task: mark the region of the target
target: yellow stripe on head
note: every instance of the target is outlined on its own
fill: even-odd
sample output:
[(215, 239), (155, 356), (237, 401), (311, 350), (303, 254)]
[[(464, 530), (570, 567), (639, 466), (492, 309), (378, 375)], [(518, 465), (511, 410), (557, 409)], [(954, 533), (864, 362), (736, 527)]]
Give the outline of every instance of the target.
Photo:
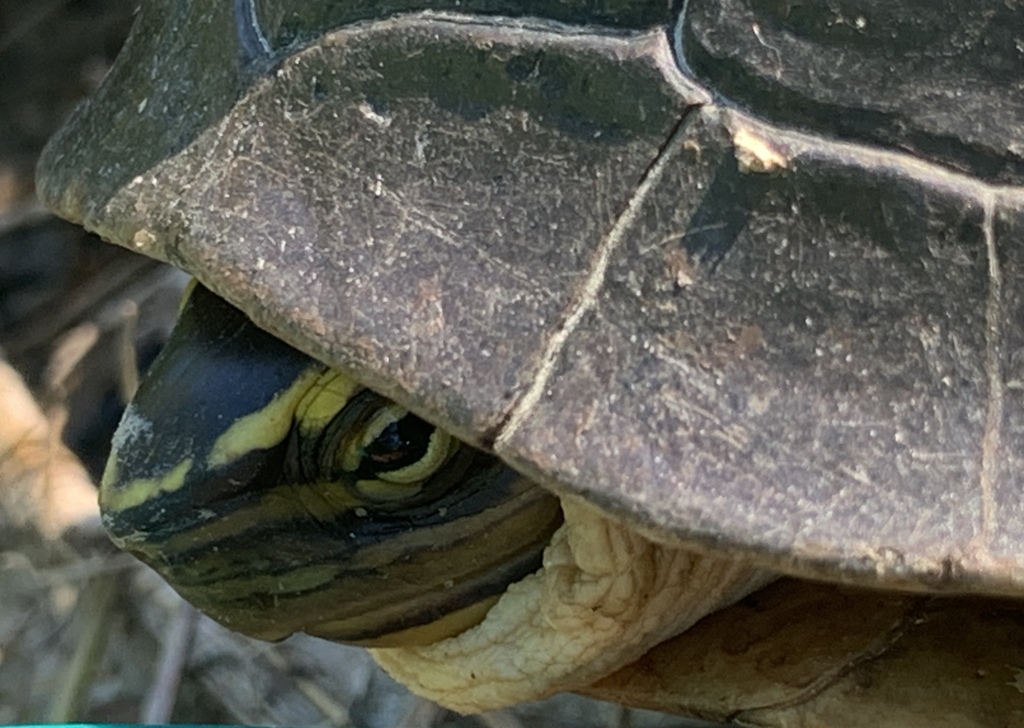
[(324, 376), (322, 367), (315, 367), (308, 370), (298, 377), (291, 386), (274, 397), (272, 401), (261, 409), (236, 420), (215, 442), (207, 459), (208, 467), (215, 468), (235, 461), (244, 454), (257, 450), (268, 449), (280, 443), (292, 429), (298, 405), (311, 393), (315, 392), (315, 383)]
[[(161, 495), (177, 491), (184, 485), (193, 465), (193, 459), (186, 459), (161, 477), (134, 479), (118, 489), (101, 488), (99, 496), (100, 508), (105, 511), (119, 511), (139, 505), (144, 502), (154, 499)], [(104, 473), (103, 482), (117, 477), (116, 467), (112, 456)]]

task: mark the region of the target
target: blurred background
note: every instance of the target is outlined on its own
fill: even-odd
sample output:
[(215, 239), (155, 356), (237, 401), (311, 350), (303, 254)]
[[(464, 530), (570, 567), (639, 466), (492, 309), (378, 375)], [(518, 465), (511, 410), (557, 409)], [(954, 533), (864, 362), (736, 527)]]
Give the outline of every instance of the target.
[(34, 197), (33, 174), (38, 152), (74, 106), (100, 84), (131, 27), (136, 2), (129, 0), (0, 0), (0, 724), (35, 722), (173, 722), (308, 726), (631, 726), (658, 727), (693, 725), (679, 719), (567, 696), (481, 716), (459, 717), (411, 695), (378, 670), (364, 651), (299, 636), (274, 646), (234, 635), (198, 615), (147, 570), (109, 546), (99, 524), (94, 487), (102, 470), (112, 432), (140, 374), (155, 356), (170, 329), (185, 275), (110, 245), (48, 214)]

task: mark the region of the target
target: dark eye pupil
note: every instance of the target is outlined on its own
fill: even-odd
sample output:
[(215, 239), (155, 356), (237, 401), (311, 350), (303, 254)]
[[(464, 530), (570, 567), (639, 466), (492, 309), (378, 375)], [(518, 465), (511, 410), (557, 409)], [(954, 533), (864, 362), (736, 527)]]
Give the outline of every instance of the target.
[(386, 464), (402, 456), (402, 450), (409, 445), (399, 432), (399, 422), (395, 421), (388, 425), (369, 446), (366, 450), (366, 454), (377, 463)]
[(364, 454), (371, 462), (373, 469), (377, 472), (398, 470), (413, 464), (419, 460), (426, 454), (434, 427), (413, 415), (407, 415), (400, 420), (390, 423), (364, 450)]

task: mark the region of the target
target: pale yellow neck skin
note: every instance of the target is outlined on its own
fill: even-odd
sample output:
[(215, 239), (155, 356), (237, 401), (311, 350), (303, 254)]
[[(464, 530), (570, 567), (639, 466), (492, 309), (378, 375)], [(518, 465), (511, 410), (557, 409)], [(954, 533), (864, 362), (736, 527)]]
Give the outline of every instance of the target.
[(657, 543), (579, 499), (566, 497), (562, 499), (565, 521), (544, 553), (544, 569), (511, 586), (479, 625), (459, 635), (425, 647), (375, 649), (372, 653), (385, 670), (416, 693), (463, 713), (489, 710), (585, 686), (640, 657), (651, 647), (689, 628), (704, 616), (730, 604), (771, 581), (775, 575), (734, 560), (724, 559)]

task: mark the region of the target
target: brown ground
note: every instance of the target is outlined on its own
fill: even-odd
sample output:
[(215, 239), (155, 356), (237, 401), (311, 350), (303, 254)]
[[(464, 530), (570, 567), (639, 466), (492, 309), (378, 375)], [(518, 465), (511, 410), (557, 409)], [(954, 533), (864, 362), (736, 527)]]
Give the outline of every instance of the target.
[(440, 726), (475, 725), (680, 726), (680, 720), (622, 709), (570, 696), (476, 718), (459, 718), (408, 694), (376, 669), (363, 651), (299, 637), (274, 646), (241, 638), (196, 615), (149, 572), (109, 547), (98, 525), (93, 484), (105, 459), (108, 440), (138, 370), (153, 358), (170, 325), (183, 276), (106, 244), (48, 215), (33, 197), (32, 172), (39, 149), (76, 102), (99, 84), (129, 28), (135, 2), (129, 0), (4, 0), (0, 5), (0, 724), (50, 721), (243, 723), (267, 725)]

